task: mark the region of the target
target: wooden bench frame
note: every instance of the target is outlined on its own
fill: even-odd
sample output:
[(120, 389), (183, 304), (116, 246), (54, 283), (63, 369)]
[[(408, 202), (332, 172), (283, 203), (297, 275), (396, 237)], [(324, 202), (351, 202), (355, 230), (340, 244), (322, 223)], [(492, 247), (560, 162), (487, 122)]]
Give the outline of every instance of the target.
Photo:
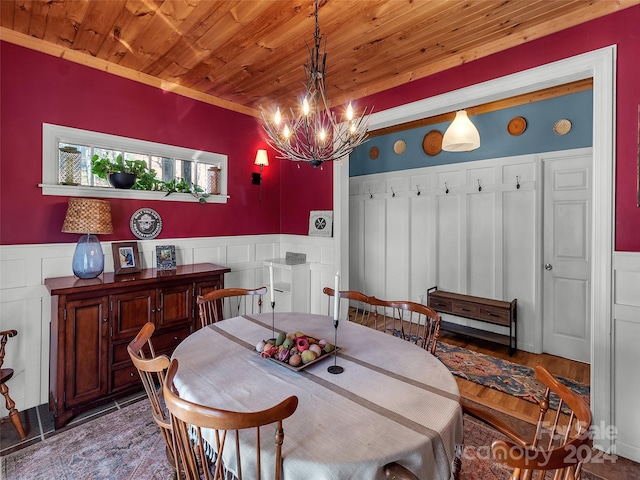
[(475, 327), (468, 326), (442, 321), (441, 330), (465, 335), (509, 346), (510, 356), (517, 350), (517, 298), (509, 302), (438, 290), (436, 285), (427, 290), (428, 298), (428, 306), (440, 313), (444, 313), (501, 326), (509, 327), (509, 335), (491, 332)]

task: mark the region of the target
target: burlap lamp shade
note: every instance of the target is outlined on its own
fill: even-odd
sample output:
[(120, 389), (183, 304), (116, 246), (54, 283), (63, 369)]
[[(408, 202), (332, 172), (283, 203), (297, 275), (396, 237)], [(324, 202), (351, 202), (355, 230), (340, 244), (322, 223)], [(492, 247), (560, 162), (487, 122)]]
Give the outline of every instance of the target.
[(83, 234), (77, 243), (73, 258), (72, 266), (74, 274), (78, 277), (84, 279), (96, 277), (101, 274), (104, 268), (104, 255), (100, 243), (94, 234), (113, 234), (110, 205), (108, 201), (95, 199), (81, 198), (70, 198), (68, 204), (68, 208), (62, 229), (63, 233), (79, 233)]
[(113, 233), (110, 202), (103, 200), (84, 198), (71, 198), (68, 203), (68, 207), (62, 230), (63, 233), (100, 234), (109, 234)]

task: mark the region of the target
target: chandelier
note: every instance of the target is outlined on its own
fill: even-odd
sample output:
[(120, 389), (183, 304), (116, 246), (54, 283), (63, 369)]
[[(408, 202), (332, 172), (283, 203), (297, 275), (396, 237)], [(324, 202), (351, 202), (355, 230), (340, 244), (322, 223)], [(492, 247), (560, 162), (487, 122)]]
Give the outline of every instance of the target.
[(355, 117), (353, 108), (350, 102), (339, 122), (335, 112), (331, 110), (325, 92), (326, 54), (326, 41), (321, 53), (322, 37), (320, 33), (318, 18), (318, 0), (315, 0), (315, 28), (313, 49), (307, 44), (310, 56), (309, 62), (304, 65), (306, 95), (297, 113), (290, 107), (290, 118), (281, 113), (279, 106), (273, 116), (268, 116), (261, 110), (264, 131), (267, 135), (266, 141), (277, 153), (276, 158), (307, 162), (316, 167), (327, 161), (336, 160), (347, 155), (355, 148), (367, 141), (367, 130), (371, 108), (368, 113), (366, 107), (359, 117)]

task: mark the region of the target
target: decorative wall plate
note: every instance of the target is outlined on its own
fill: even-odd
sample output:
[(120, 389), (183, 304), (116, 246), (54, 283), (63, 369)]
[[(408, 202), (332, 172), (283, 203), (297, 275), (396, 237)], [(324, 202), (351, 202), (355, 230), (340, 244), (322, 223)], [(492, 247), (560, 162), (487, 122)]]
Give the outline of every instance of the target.
[(155, 210), (148, 208), (141, 208), (132, 214), (130, 221), (130, 229), (135, 236), (140, 239), (152, 239), (157, 237), (162, 229), (162, 221), (160, 215)]
[(561, 119), (556, 122), (553, 129), (555, 133), (559, 135), (563, 135), (568, 134), (572, 127), (572, 124), (570, 120), (566, 119)]
[(430, 156), (434, 156), (438, 154), (442, 151), (442, 143), (443, 135), (440, 131), (436, 130), (432, 130), (426, 134), (423, 140), (422, 146), (425, 153)]
[(377, 146), (373, 146), (370, 148), (369, 155), (370, 159), (375, 160), (378, 158), (379, 154), (379, 149)]
[(399, 155), (403, 153), (406, 149), (406, 142), (403, 140), (397, 140), (394, 144), (393, 148), (395, 153)]
[(519, 116), (510, 120), (507, 127), (508, 133), (514, 136), (518, 136), (522, 134), (526, 130), (527, 124), (526, 120), (523, 117)]

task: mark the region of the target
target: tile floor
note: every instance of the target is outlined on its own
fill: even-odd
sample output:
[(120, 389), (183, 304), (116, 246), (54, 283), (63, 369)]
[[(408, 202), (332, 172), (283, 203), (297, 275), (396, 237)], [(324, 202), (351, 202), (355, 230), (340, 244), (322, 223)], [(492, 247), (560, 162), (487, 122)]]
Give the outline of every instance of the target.
[(54, 417), (48, 410), (48, 405), (44, 404), (19, 412), (27, 435), (25, 439), (20, 439), (15, 429), (9, 420), (4, 421), (0, 427), (0, 457), (37, 443), (47, 438), (108, 413), (118, 410), (125, 406), (147, 397), (145, 391), (141, 391), (126, 397), (112, 401), (75, 417), (63, 428), (54, 430)]

